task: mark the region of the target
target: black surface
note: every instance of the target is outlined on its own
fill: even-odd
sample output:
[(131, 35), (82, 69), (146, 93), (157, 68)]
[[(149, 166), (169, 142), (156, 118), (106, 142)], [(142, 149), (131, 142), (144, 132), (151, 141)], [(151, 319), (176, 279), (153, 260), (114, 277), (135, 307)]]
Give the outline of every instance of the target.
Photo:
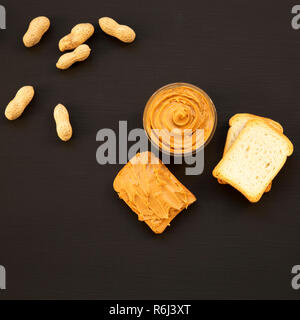
[[(0, 263), (7, 269), (7, 291), (0, 291), (0, 299), (133, 299), (286, 298), (299, 299), (300, 293), (291, 289), (291, 267), (300, 263), (299, 135), (300, 32), (291, 28), (291, 11), (294, 1), (241, 1), (237, 0), (167, 1), (72, 1), (63, 0), (41, 1), (0, 0), (7, 10), (7, 30), (0, 30), (1, 109), (0, 130)], [(142, 127), (142, 113), (148, 97), (161, 86), (176, 81), (192, 83), (204, 89), (213, 99), (218, 111), (219, 123), (214, 139), (206, 150), (205, 173), (197, 177), (184, 176), (184, 167), (172, 166), (171, 170), (198, 198), (197, 203), (177, 218), (170, 229), (160, 236), (155, 236), (143, 223), (139, 223), (126, 205), (118, 199), (112, 188), (112, 181), (122, 165), (99, 166), (95, 159), (97, 147), (96, 134), (100, 128), (118, 128), (118, 120), (128, 120), (129, 129)], [(221, 158), (229, 117), (241, 111), (267, 116), (280, 121), (295, 146), (295, 152), (274, 182), (272, 190), (257, 204), (251, 204), (231, 187), (219, 185), (210, 173)], [(93, 22), (97, 31), (88, 43), (93, 51), (89, 59), (65, 72), (57, 71), (55, 64), (60, 54), (57, 48), (58, 40), (79, 22)], [(137, 41), (127, 46), (105, 35), (96, 25), (100, 16), (112, 16), (134, 27), (137, 33)], [(35, 85), (37, 94), (34, 101), (19, 120), (11, 123), (4, 118), (5, 106), (20, 87), (27, 84)], [(30, 19), (39, 15), (48, 15), (52, 22), (51, 29), (37, 47), (26, 50), (21, 40)], [(71, 112), (74, 136), (70, 143), (64, 144), (57, 139), (52, 113), (58, 102), (64, 103)]]

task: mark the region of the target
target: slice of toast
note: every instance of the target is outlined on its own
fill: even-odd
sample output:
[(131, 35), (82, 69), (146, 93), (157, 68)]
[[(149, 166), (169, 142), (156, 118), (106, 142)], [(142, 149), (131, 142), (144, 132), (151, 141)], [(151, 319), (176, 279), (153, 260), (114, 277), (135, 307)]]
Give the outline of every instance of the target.
[(143, 221), (151, 228), (153, 232), (158, 234), (163, 233), (165, 229), (169, 226), (171, 221), (184, 209), (196, 201), (195, 197), (186, 187), (182, 185), (161, 161), (150, 152), (139, 153), (128, 162), (119, 173), (115, 179), (114, 184), (114, 189), (118, 194), (138, 216), (139, 221)]
[(293, 152), (293, 146), (289, 139), (275, 128), (268, 125), (265, 120), (256, 119), (248, 121), (246, 125), (239, 135), (236, 140), (213, 171), (213, 176), (229, 184), (238, 190), (251, 202), (258, 202), (261, 198), (267, 187), (279, 172), (285, 163), (287, 159)]
[[(248, 121), (252, 120), (257, 119), (265, 120), (268, 124), (276, 129), (282, 133), (283, 133), (283, 127), (277, 122), (271, 119), (258, 116), (251, 114), (245, 113), (241, 113), (233, 116), (229, 121), (230, 128), (229, 128), (223, 155), (227, 154), (226, 153), (230, 148)], [(272, 181), (268, 186), (265, 192), (269, 192), (270, 191), (272, 186)], [(225, 182), (219, 179), (218, 182), (221, 184), (226, 184)]]
[(228, 134), (224, 150), (224, 154), (227, 152), (234, 142), (240, 133), (247, 123), (248, 121), (257, 119), (258, 120), (263, 120), (265, 121), (271, 126), (280, 132), (283, 133), (283, 128), (280, 123), (268, 118), (262, 117), (256, 115), (244, 113), (240, 113), (242, 114), (237, 114), (230, 118), (229, 122), (230, 130), (229, 134)]

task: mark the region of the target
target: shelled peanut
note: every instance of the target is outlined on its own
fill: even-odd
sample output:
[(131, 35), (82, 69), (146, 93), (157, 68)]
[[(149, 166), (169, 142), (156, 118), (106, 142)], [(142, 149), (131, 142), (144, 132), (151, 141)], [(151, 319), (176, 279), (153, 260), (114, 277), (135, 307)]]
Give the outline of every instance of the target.
[(130, 43), (134, 41), (136, 37), (136, 35), (133, 29), (128, 26), (124, 25), (121, 25), (111, 18), (107, 17), (103, 17), (99, 19), (99, 24), (101, 29), (107, 34), (117, 38), (123, 42), (128, 43)]
[(83, 23), (76, 25), (71, 31), (71, 33), (62, 38), (59, 42), (59, 48), (61, 52), (67, 51), (68, 50), (72, 50), (76, 48), (80, 45), (86, 42), (94, 33), (94, 27), (92, 24), (88, 23)]
[(74, 63), (83, 61), (87, 59), (89, 57), (91, 50), (89, 46), (84, 44), (85, 45), (81, 45), (74, 50), (73, 52), (67, 53), (61, 56), (58, 61), (56, 65), (57, 69), (65, 70), (72, 66)]
[(59, 104), (55, 107), (54, 112), (54, 117), (56, 124), (56, 128), (58, 136), (62, 141), (68, 141), (71, 139), (73, 132), (72, 127), (70, 121), (69, 113), (67, 109), (64, 105), (60, 104)]
[(10, 101), (10, 102), (7, 106), (5, 111), (5, 115), (8, 120), (14, 120), (20, 117), (26, 108), (32, 100), (35, 94), (34, 89), (32, 86), (23, 86), (17, 93), (14, 99)]
[(47, 17), (41, 16), (32, 20), (29, 25), (28, 29), (23, 38), (23, 42), (26, 47), (32, 47), (39, 43), (44, 34), (47, 32), (50, 27), (50, 21)]

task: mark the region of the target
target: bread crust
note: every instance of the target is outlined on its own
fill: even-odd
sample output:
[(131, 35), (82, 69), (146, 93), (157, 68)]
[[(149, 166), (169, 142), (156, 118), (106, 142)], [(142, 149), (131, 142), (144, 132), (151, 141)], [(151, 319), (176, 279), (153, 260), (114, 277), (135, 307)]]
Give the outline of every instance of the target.
[(283, 133), (284, 130), (281, 124), (280, 123), (273, 120), (272, 119), (247, 113), (239, 113), (237, 114), (236, 114), (230, 118), (229, 123), (230, 126), (233, 126), (238, 119), (239, 118), (243, 117), (252, 118), (253, 120), (257, 119), (258, 120), (263, 120), (267, 121), (268, 124), (272, 126), (278, 130)]

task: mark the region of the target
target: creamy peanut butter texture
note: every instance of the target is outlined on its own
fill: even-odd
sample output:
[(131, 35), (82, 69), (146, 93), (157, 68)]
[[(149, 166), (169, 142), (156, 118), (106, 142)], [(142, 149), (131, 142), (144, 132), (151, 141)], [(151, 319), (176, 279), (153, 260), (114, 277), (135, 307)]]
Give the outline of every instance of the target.
[[(147, 104), (144, 114), (144, 127), (148, 135), (153, 142), (162, 149), (170, 153), (176, 154), (180, 154), (193, 152), (203, 145), (210, 137), (215, 127), (215, 109), (211, 100), (205, 92), (194, 86), (187, 84), (173, 84), (162, 88), (151, 97)], [(203, 135), (201, 138), (197, 134)]]
[(139, 220), (144, 222), (157, 234), (162, 233), (170, 223), (182, 210), (187, 208), (191, 204), (196, 201), (195, 196), (176, 179), (176, 178), (159, 159), (149, 152), (144, 152), (135, 156), (118, 174), (114, 182), (114, 189), (118, 194), (137, 215)]

